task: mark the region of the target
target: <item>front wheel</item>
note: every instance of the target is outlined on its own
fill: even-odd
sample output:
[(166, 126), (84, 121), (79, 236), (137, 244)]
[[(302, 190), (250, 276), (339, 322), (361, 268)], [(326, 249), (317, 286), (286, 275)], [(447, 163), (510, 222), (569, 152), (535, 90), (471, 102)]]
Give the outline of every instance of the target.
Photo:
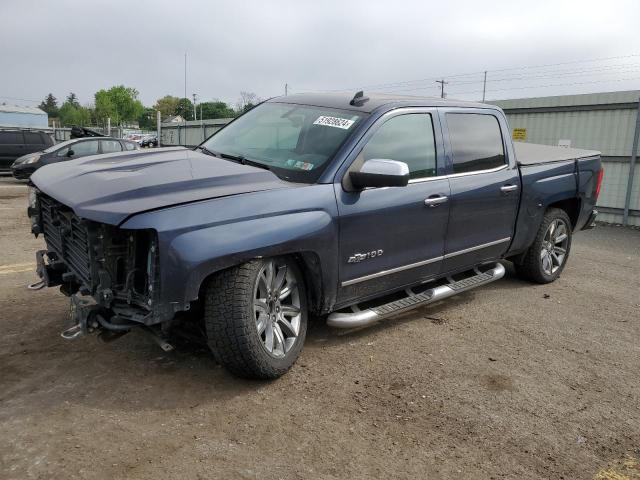
[(529, 248), (520, 264), (516, 265), (517, 272), (522, 277), (528, 280), (543, 284), (555, 281), (560, 275), (565, 266), (570, 252), (572, 237), (571, 222), (566, 212), (556, 208), (551, 208), (545, 214), (533, 244)]
[(205, 287), (204, 306), (204, 318), (209, 346), (219, 362), (234, 374), (248, 378), (273, 379), (283, 375), (295, 362), (303, 346), (307, 327), (307, 302), (304, 282), (296, 263), (286, 257), (255, 260), (216, 274)]

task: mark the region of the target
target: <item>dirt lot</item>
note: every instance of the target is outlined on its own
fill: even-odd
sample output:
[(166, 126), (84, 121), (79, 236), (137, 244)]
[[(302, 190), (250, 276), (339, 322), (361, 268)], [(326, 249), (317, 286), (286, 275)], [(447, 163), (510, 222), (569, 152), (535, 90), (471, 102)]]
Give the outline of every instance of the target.
[(34, 280), (33, 252), (43, 244), (28, 234), (25, 184), (0, 178), (0, 428), (0, 479), (203, 478), (289, 479), (294, 478), (521, 478), (640, 478), (640, 231), (605, 226), (576, 236), (571, 259), (561, 279), (551, 286), (534, 286), (518, 280), (511, 273), (497, 283), (358, 332), (338, 334), (319, 322), (312, 327), (301, 358), (289, 374), (275, 382), (243, 381), (229, 375), (201, 348), (186, 345), (166, 354), (142, 334), (132, 333), (108, 345), (89, 337), (69, 343), (58, 336), (67, 316), (67, 300), (55, 289), (30, 292), (24, 286)]

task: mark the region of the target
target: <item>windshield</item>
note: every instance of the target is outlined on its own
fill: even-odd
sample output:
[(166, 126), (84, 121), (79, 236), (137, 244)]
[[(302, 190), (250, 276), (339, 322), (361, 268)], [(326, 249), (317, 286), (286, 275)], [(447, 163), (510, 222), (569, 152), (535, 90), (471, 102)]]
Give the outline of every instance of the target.
[(42, 151), (45, 153), (50, 153), (56, 151), (61, 148), (69, 145), (74, 143), (78, 141), (78, 139), (73, 139), (58, 143)]
[(248, 112), (219, 131), (201, 145), (213, 154), (233, 156), (251, 163), (258, 163), (268, 168), (281, 178), (292, 182), (312, 183), (316, 180), (338, 149), (363, 118), (362, 114), (349, 111), (310, 106), (278, 103), (263, 103)]

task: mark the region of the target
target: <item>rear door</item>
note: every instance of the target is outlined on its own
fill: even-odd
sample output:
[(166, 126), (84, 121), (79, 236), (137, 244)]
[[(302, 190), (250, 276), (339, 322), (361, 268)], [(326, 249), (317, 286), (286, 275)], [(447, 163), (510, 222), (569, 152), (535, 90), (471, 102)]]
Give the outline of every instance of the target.
[(44, 143), (43, 134), (36, 132), (23, 132), (24, 137), (26, 146), (25, 149), (25, 153), (38, 152), (43, 150), (49, 146)]
[(122, 152), (122, 146), (118, 140), (100, 140), (100, 147), (101, 153), (105, 153)]
[(446, 133), (449, 178), (451, 190), (450, 215), (446, 237), (443, 270), (447, 272), (475, 265), (483, 261), (499, 257), (507, 251), (513, 234), (519, 201), (520, 179), (514, 156), (504, 137), (509, 134), (506, 122), (495, 110), (471, 109), (441, 109), (440, 113)]
[[(339, 214), (340, 280), (338, 303), (347, 304), (435, 276), (440, 272), (444, 247), (444, 237), (449, 214), (448, 210), (449, 182), (445, 175), (442, 136), (436, 109), (399, 109), (386, 114), (373, 125), (354, 149), (350, 169), (357, 169), (364, 161), (372, 159), (388, 159), (405, 162), (409, 166), (411, 181), (406, 187), (370, 188), (360, 191), (347, 191), (340, 182), (335, 183)], [(443, 201), (424, 203), (437, 197)]]
[(98, 140), (83, 140), (71, 145), (70, 148), (73, 152), (73, 155), (69, 158), (74, 159), (79, 158), (91, 155), (95, 155), (99, 153), (99, 144)]
[(21, 131), (5, 131), (0, 133), (0, 170), (9, 170), (11, 165), (15, 159), (27, 153), (25, 147), (24, 138)]

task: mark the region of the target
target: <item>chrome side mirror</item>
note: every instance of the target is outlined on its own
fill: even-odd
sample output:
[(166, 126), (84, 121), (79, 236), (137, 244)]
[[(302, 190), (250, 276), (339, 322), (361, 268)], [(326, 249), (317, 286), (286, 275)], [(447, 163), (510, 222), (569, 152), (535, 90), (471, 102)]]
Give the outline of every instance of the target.
[(409, 179), (409, 168), (407, 164), (403, 162), (386, 159), (370, 159), (363, 164), (359, 171), (353, 171), (349, 173), (350, 179), (353, 186), (358, 189), (362, 189), (370, 187), (398, 187), (407, 186)]

